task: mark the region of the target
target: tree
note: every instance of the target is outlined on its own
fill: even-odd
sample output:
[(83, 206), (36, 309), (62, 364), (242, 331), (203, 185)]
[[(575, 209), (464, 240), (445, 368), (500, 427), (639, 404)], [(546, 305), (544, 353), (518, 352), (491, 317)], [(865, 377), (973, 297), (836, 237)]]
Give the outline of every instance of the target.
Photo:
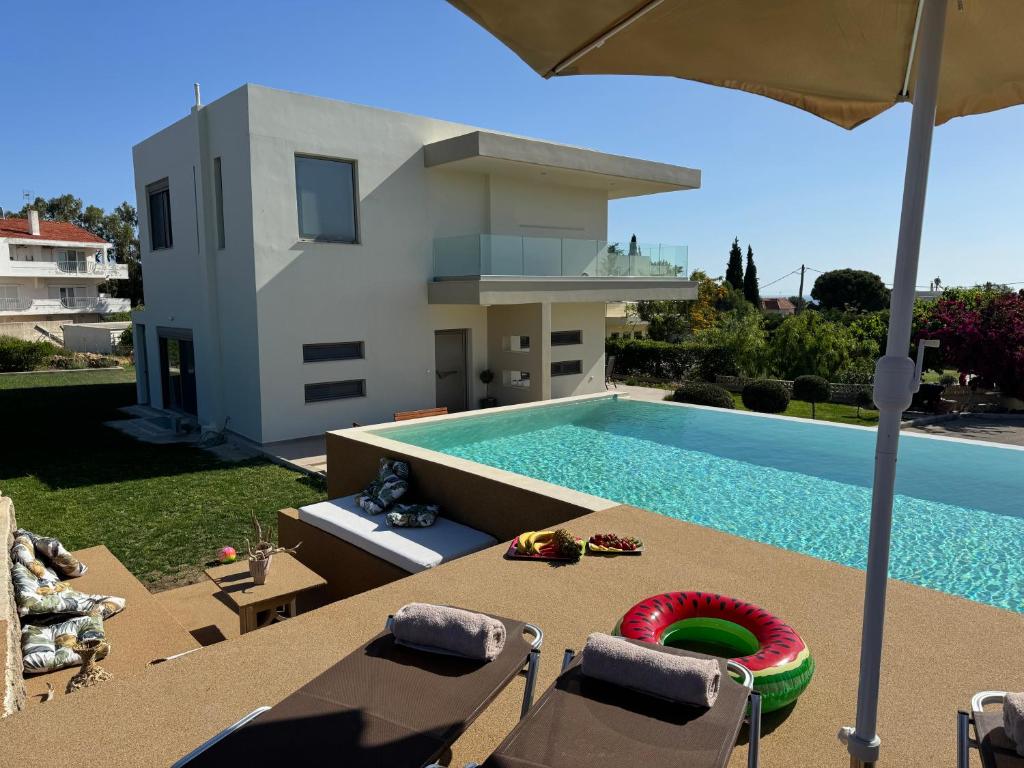
[(69, 222), (81, 227), (111, 243), (114, 256), (121, 263), (127, 264), (128, 272), (128, 281), (109, 281), (104, 288), (114, 296), (129, 298), (133, 306), (139, 306), (144, 300), (138, 233), (138, 220), (136, 208), (126, 201), (108, 214), (99, 206), (90, 205), (83, 208), (82, 200), (70, 194), (66, 194), (48, 199), (38, 197), (31, 203), (25, 205), (18, 215), (27, 217), (29, 209), (35, 209), (44, 220)]
[(887, 308), (889, 300), (889, 291), (877, 274), (861, 270), (841, 269), (823, 273), (816, 279), (810, 295), (825, 309), (834, 309), (861, 312), (872, 312)]
[(985, 291), (978, 289), (963, 291), (947, 289), (946, 293), (929, 307), (917, 337), (941, 340), (940, 352), (945, 363), (964, 373), (976, 374), (984, 379), (995, 382), (1006, 396), (1024, 397), (1024, 292), (1008, 293), (999, 290)]
[(765, 367), (767, 346), (762, 314), (752, 311), (744, 313), (729, 313), (722, 316), (718, 325), (699, 334), (697, 339), (711, 346), (729, 350), (741, 376), (753, 378), (760, 375)]
[(648, 335), (655, 340), (678, 340), (691, 333), (699, 333), (715, 326), (719, 319), (720, 314), (717, 305), (723, 298), (727, 289), (701, 270), (694, 270), (690, 276), (690, 280), (698, 283), (697, 299), (693, 301), (678, 301), (666, 300), (637, 302), (636, 309), (638, 318), (649, 323)]
[(833, 380), (838, 372), (849, 366), (858, 345), (851, 331), (841, 324), (829, 321), (818, 312), (807, 312), (788, 317), (772, 336), (768, 350), (770, 364), (775, 373), (785, 379), (792, 379), (804, 374), (812, 374)]
[(812, 403), (812, 420), (816, 418), (816, 402), (827, 402), (831, 394), (829, 382), (820, 376), (810, 375), (802, 375), (795, 378), (793, 384), (793, 398), (802, 401)]
[(746, 300), (756, 307), (760, 307), (760, 299), (756, 265), (754, 264), (752, 247), (748, 244), (746, 267), (743, 282), (743, 290)]
[(729, 258), (725, 275), (725, 281), (731, 285), (735, 290), (743, 290), (743, 269), (742, 252), (737, 239), (735, 238), (730, 250)]

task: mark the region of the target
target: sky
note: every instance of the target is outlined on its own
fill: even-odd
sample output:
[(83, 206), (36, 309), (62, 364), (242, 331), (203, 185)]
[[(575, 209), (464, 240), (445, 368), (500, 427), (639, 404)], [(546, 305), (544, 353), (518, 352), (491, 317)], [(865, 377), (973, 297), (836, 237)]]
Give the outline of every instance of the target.
[[(0, 207), (17, 210), (23, 205), (23, 190), (45, 198), (69, 192), (105, 209), (134, 198), (131, 147), (189, 112), (193, 81), (199, 81), (207, 103), (247, 82), (471, 124), (476, 126), (702, 169), (702, 189), (611, 202), (608, 237), (688, 245), (690, 265), (722, 276), (733, 237), (753, 247), (763, 295), (795, 295), (800, 264), (817, 271), (845, 267), (872, 270), (891, 282), (897, 237), (910, 107), (903, 104), (851, 132), (779, 103), (748, 94), (668, 78), (594, 77), (540, 78), (515, 55), (443, 0), (277, 0), (153, 3), (55, 1), (51, 4), (13, 3), (4, 11), (4, 45), (0, 47), (0, 68), (7, 86), (0, 110)], [(918, 284), (925, 288), (938, 275), (944, 285), (1024, 281), (1024, 106), (949, 122), (935, 133)], [(810, 271), (805, 294), (818, 273)]]

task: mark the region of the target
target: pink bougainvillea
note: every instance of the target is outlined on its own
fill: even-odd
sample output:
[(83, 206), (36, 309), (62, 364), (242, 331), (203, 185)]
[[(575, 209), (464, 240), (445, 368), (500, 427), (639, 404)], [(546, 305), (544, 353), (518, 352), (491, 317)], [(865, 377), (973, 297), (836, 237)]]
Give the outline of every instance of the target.
[(1005, 394), (1024, 398), (1024, 291), (1016, 293), (994, 293), (946, 296), (923, 309), (917, 319), (917, 337), (941, 340), (941, 356), (945, 364), (962, 372), (974, 374), (996, 383)]

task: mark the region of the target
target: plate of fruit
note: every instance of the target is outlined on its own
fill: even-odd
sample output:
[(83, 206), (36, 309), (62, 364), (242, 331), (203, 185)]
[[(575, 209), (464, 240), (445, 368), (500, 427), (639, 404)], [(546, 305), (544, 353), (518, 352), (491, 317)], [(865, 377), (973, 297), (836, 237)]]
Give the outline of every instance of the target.
[(512, 559), (523, 559), (576, 562), (581, 558), (586, 546), (585, 541), (572, 535), (569, 531), (564, 529), (524, 532), (513, 540), (505, 556)]
[(643, 543), (639, 538), (618, 535), (611, 533), (593, 535), (588, 542), (589, 551), (596, 554), (605, 554), (618, 555), (622, 554), (635, 555), (642, 554), (644, 547)]

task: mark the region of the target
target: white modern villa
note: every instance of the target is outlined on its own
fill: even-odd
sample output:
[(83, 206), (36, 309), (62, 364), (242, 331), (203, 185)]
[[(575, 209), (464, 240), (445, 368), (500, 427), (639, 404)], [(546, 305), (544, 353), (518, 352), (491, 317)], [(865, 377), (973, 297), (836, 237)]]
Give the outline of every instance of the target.
[(30, 332), (37, 327), (48, 333), (59, 333), (60, 324), (93, 321), (108, 313), (129, 311), (129, 299), (108, 297), (99, 289), (110, 280), (127, 280), (127, 266), (112, 261), (110, 253), (111, 245), (91, 232), (69, 223), (41, 220), (37, 211), (30, 211), (28, 218), (0, 217), (0, 332), (27, 337), (38, 336)]
[[(608, 242), (608, 200), (699, 188), (700, 170), (539, 141), (436, 120), (247, 84), (186, 116), (133, 148), (147, 307), (134, 314), (139, 403), (192, 415), (201, 424), (265, 443), (312, 435), (353, 424), (389, 421), (395, 412), (443, 406), (453, 411), (475, 408), (488, 396), (507, 404), (603, 391), (606, 303), (616, 301), (696, 298), (696, 284), (687, 281), (686, 247)], [(479, 376), (486, 369), (494, 374), (489, 386)]]

